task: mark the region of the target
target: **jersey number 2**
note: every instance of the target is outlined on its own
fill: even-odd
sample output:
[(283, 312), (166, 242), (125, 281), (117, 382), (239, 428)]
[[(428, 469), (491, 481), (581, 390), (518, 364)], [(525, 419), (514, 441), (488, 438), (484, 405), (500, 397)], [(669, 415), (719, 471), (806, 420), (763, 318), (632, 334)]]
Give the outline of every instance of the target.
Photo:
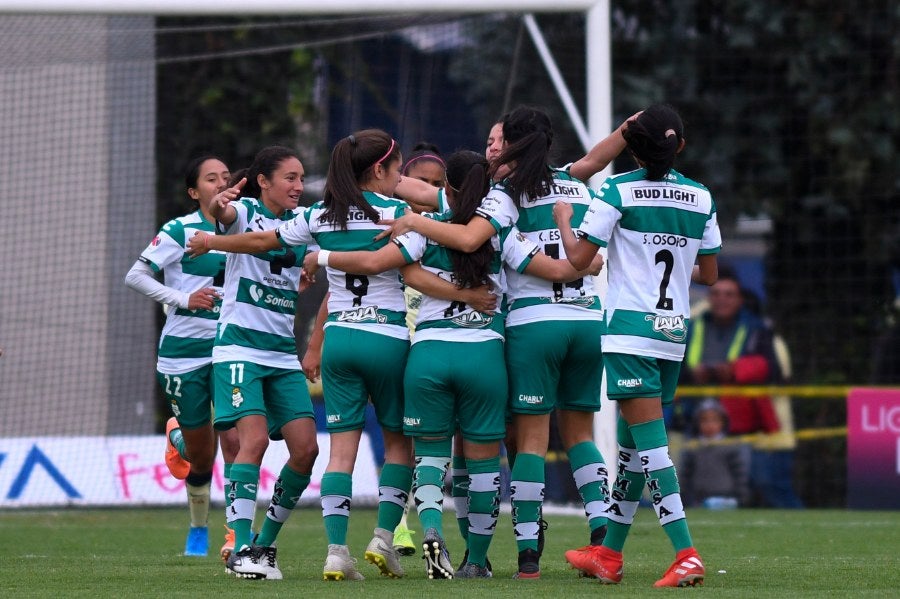
[(673, 310), (673, 299), (666, 296), (667, 288), (669, 284), (671, 275), (674, 265), (674, 258), (672, 253), (668, 250), (661, 250), (656, 253), (655, 258), (656, 264), (664, 263), (664, 270), (659, 289), (659, 299), (656, 308), (663, 310)]

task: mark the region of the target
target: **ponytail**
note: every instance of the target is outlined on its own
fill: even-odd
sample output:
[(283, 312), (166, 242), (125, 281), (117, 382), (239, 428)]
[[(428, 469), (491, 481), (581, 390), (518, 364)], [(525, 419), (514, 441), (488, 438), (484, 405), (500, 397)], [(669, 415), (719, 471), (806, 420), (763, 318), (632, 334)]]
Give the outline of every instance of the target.
[[(469, 151), (459, 151), (450, 156), (447, 161), (447, 179), (450, 186), (455, 191), (451, 222), (455, 224), (468, 224), (490, 187), (490, 179), (487, 159), (481, 154)], [(458, 288), (474, 287), (487, 283), (494, 257), (494, 250), (489, 239), (471, 253), (450, 250), (450, 256)]]
[(643, 111), (637, 118), (629, 122), (623, 134), (630, 152), (642, 163), (646, 170), (646, 179), (653, 181), (661, 181), (673, 167), (676, 155), (683, 139), (683, 123), (675, 109), (665, 104), (656, 104)]
[(532, 201), (549, 193), (552, 183), (552, 173), (549, 167), (549, 152), (553, 138), (553, 132), (549, 116), (541, 110), (533, 107), (522, 106), (515, 109), (502, 118), (504, 139), (507, 145), (493, 166), (494, 172), (501, 165), (514, 164), (506, 184), (512, 198), (521, 208), (523, 200)]

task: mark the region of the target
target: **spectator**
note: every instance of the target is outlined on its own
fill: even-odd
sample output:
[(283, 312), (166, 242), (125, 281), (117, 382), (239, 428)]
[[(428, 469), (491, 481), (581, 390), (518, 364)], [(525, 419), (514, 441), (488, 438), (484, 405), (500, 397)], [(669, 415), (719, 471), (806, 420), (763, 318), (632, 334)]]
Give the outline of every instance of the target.
[[(701, 385), (743, 385), (783, 383), (785, 371), (790, 368), (787, 352), (781, 342), (783, 360), (779, 360), (775, 337), (771, 328), (758, 313), (748, 308), (745, 293), (732, 269), (722, 268), (717, 282), (709, 289), (708, 308), (691, 319), (681, 383)], [(779, 411), (770, 397), (723, 396), (719, 399), (729, 419), (729, 435), (759, 434), (753, 445), (750, 472), (750, 487), (759, 504), (768, 507), (803, 507), (792, 488), (792, 458), (795, 444), (789, 398), (779, 398)], [(691, 422), (693, 402), (684, 398), (680, 407), (683, 422)]]
[(692, 430), (694, 437), (682, 454), (679, 472), (682, 485), (682, 492), (686, 505), (711, 507), (718, 506), (734, 507), (748, 505), (749, 494), (750, 447), (744, 443), (729, 443), (726, 439), (728, 428), (728, 415), (717, 399), (707, 398), (695, 410)]

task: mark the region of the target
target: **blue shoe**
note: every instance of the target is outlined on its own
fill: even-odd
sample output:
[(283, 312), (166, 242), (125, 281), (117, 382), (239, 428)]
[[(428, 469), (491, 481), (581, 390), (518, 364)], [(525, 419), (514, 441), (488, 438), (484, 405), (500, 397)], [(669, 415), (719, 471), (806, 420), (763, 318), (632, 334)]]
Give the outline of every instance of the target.
[(190, 527), (188, 535), (186, 540), (184, 554), (186, 556), (207, 556), (208, 552), (208, 527)]

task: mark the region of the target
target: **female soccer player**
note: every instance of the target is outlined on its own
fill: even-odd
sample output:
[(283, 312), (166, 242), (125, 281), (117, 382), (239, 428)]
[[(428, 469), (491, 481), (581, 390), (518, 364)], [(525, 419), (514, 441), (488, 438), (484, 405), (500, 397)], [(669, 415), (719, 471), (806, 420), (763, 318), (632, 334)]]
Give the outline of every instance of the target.
[[(329, 291), (321, 361), (321, 371), (331, 451), (321, 490), (324, 520), (329, 546), (323, 574), (326, 580), (361, 579), (346, 542), (352, 487), (352, 473), (364, 423), (366, 405), (371, 397), (385, 439), (385, 463), (380, 476), (378, 522), (364, 556), (388, 576), (401, 577), (404, 573), (393, 545), (393, 531), (399, 521), (412, 481), (411, 441), (403, 435), (403, 372), (409, 345), (409, 334), (404, 322), (406, 306), (397, 269), (370, 275), (346, 273), (328, 269)], [(392, 197), (400, 175), (401, 156), (395, 141), (385, 131), (364, 129), (336, 143), (328, 171), (324, 198), (279, 229), (226, 238), (199, 236), (191, 242), (191, 247), (224, 249), (231, 252), (262, 252), (277, 247), (292, 247), (315, 243), (325, 249), (360, 250), (366, 254), (388, 243), (372, 239), (385, 228), (376, 224), (382, 219), (402, 214), (407, 204)], [(456, 292), (456, 300), (474, 299)]]
[(403, 176), (420, 180), (436, 188), (442, 188), (446, 180), (446, 165), (437, 146), (426, 142), (420, 142), (414, 146), (406, 160), (401, 171)]
[[(511, 495), (519, 557), (519, 578), (540, 577), (538, 542), (551, 411), (557, 410), (561, 435), (587, 515), (592, 542), (598, 543), (606, 528), (606, 469), (601, 455), (593, 441), (593, 415), (599, 410), (602, 363), (599, 340), (604, 328), (602, 310), (590, 276), (566, 283), (552, 283), (528, 274), (507, 270), (507, 296), (510, 303), (506, 334), (506, 356), (510, 385), (510, 406), (516, 431), (517, 452), (512, 471)], [(547, 161), (553, 133), (548, 115), (531, 107), (519, 107), (503, 117), (504, 150), (492, 167), (509, 169), (509, 176), (492, 188), (468, 224), (442, 223), (411, 213), (392, 223), (393, 236), (412, 229), (443, 245), (463, 251), (473, 251), (495, 233), (513, 225), (551, 257), (565, 257), (551, 212), (553, 204), (563, 197), (576, 204), (579, 219), (586, 211), (592, 195), (585, 185), (562, 170), (550, 168)]]
[[(200, 155), (188, 164), (185, 175), (185, 184), (189, 198), (198, 203), (198, 209), (190, 214), (172, 220), (165, 224), (124, 278), (127, 286), (165, 305), (168, 309), (158, 348), (157, 376), (173, 414), (166, 426), (167, 446), (165, 461), (174, 477), (185, 480), (191, 522), (183, 554), (189, 556), (205, 556), (208, 552), (208, 521), (211, 481), (216, 452), (216, 436), (212, 425), (211, 408), (213, 397), (212, 356), (213, 341), (220, 308), (225, 262), (224, 253), (214, 253), (196, 261), (187, 260), (186, 241), (197, 231), (213, 231), (213, 218), (210, 214), (210, 205), (215, 195), (225, 189), (230, 170), (216, 155)], [(237, 437), (235, 432), (224, 432), (219, 436), (226, 468), (226, 479), (237, 448)], [(165, 284), (158, 282), (154, 275), (162, 271)], [(223, 552), (230, 551), (230, 547), (223, 547)]]
[[(466, 559), (456, 576), (467, 578), (490, 577), (485, 557), (495, 528), (499, 495), (499, 441), (504, 437), (507, 377), (503, 352), (503, 313), (487, 314), (457, 301), (448, 303), (425, 292), (406, 372), (405, 432), (415, 437), (416, 465), (415, 501), (425, 532), (424, 546), (428, 578), (451, 578), (453, 573), (442, 534), (441, 515), (442, 482), (450, 459), (451, 434), (458, 424), (462, 434), (467, 472), (468, 526)], [(316, 259), (332, 268), (369, 274), (420, 260), (422, 266), (465, 289), (489, 284), (501, 293), (500, 268), (503, 262), (516, 272), (523, 272), (565, 283), (587, 275), (571, 268), (565, 260), (554, 260), (539, 252), (539, 248), (510, 226), (469, 254), (446, 249), (413, 232), (399, 237), (377, 252), (320, 252)], [(489, 186), (487, 159), (474, 152), (457, 152), (448, 159), (448, 180), (446, 191), (453, 210), (432, 218), (459, 223), (470, 222)], [(479, 364), (478, 377), (460, 365), (473, 362)], [(310, 267), (311, 254), (304, 263)], [(402, 270), (405, 277), (411, 265)]]
[(609, 263), (606, 330), (602, 340), (609, 399), (617, 401), (620, 414), (618, 430), (619, 456), (618, 472), (608, 511), (609, 530), (601, 546), (566, 552), (566, 558), (573, 567), (608, 584), (621, 582), (623, 567), (622, 550), (645, 484), (649, 489), (655, 511), (676, 552), (676, 560), (655, 586), (668, 587), (702, 584), (705, 569), (691, 539), (674, 466), (670, 458), (661, 407), (672, 402), (683, 357), (690, 310), (688, 291), (691, 280), (711, 286), (717, 278), (717, 255), (721, 245), (715, 205), (707, 188), (672, 169), (676, 156), (684, 147), (683, 123), (676, 111), (667, 105), (653, 105), (628, 124), (622, 134), (640, 169), (607, 179), (578, 228), (577, 238), (572, 229), (572, 208), (564, 201), (558, 202), (553, 211), (569, 261), (576, 267), (591, 259), (603, 245), (609, 247)]
[[(225, 295), (212, 359), (216, 383), (215, 426), (221, 430), (236, 428), (241, 445), (231, 471), (232, 500), (227, 517), (235, 532), (236, 551), (228, 558), (227, 567), (239, 577), (277, 579), (283, 578), (276, 561), (275, 538), (308, 484), (318, 450), (312, 405), (296, 351), (293, 329), (296, 302), (301, 280), (302, 250), (262, 251), (252, 255), (230, 254), (226, 262)], [(243, 232), (271, 230), (294, 217), (303, 188), (304, 168), (293, 149), (272, 145), (260, 151), (247, 171), (245, 182), (219, 193), (211, 209), (221, 235), (196, 234), (205, 239), (227, 238)], [(251, 524), (255, 509), (260, 467), (269, 439), (284, 439), (290, 456), (276, 480), (273, 496), (258, 536), (251, 542)], [(242, 185), (247, 196), (235, 202)]]

